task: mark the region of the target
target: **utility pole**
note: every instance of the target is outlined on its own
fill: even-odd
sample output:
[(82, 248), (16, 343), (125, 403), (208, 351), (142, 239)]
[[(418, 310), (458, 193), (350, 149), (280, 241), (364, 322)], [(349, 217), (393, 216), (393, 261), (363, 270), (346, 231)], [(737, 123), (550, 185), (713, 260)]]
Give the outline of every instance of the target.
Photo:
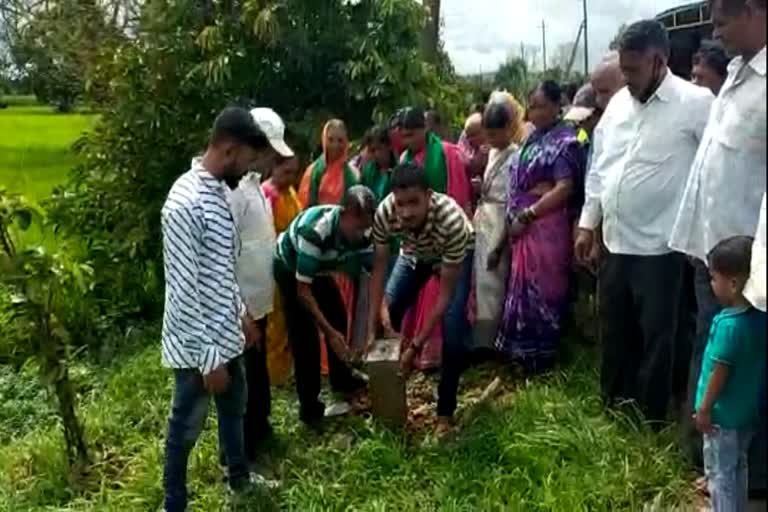
[(588, 15), (587, 0), (583, 0), (583, 13), (584, 35), (584, 72), (586, 76), (589, 76), (589, 54), (588, 31)]
[(542, 20), (541, 28), (542, 30), (542, 38), (543, 60), (543, 71), (547, 71), (547, 57), (546, 34), (546, 25), (545, 20)]

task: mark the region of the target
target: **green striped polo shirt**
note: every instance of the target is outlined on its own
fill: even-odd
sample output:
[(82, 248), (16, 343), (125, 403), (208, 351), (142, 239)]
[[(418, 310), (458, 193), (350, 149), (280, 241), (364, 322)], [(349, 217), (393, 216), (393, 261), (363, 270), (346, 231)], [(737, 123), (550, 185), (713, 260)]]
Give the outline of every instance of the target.
[(339, 221), (342, 208), (337, 205), (323, 205), (311, 207), (300, 213), (279, 237), (277, 242), (275, 258), (287, 270), (295, 273), (297, 281), (311, 284), (316, 276), (341, 271), (354, 275), (361, 269), (366, 259), (370, 259), (371, 251), (370, 241), (366, 240), (354, 246), (344, 240), (339, 229)]

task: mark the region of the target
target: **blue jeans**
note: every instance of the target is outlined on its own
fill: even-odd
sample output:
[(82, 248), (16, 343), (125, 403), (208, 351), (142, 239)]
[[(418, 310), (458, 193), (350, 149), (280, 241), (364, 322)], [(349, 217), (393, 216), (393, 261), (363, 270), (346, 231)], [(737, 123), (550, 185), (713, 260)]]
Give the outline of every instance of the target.
[[(473, 263), (473, 251), (468, 251), (462, 264), (460, 274), (451, 300), (442, 320), (443, 339), (441, 377), (438, 389), (438, 403), (437, 412), (439, 416), (448, 417), (454, 414), (457, 404), (457, 395), (460, 378), (467, 363), (470, 337), (470, 328), (466, 312), (466, 307), (470, 292)], [(406, 312), (415, 302), (421, 289), (435, 273), (434, 266), (421, 262), (414, 263), (403, 256), (399, 256), (388, 280), (385, 295), (389, 305), (390, 317), (395, 330), (400, 331), (402, 322)]]
[(744, 431), (722, 429), (711, 435), (703, 435), (703, 452), (705, 473), (707, 477), (713, 512), (741, 512), (746, 510), (748, 499), (748, 467), (747, 454), (752, 435)]
[[(211, 396), (204, 388), (201, 374), (196, 370), (174, 370), (175, 386), (165, 453), (164, 482), (166, 512), (182, 512), (186, 509), (188, 497), (186, 488), (188, 459), (206, 420)], [(238, 357), (227, 365), (231, 383), (223, 394), (213, 396), (217, 408), (219, 436), (228, 464), (228, 480), (231, 488), (238, 489), (247, 484), (249, 476), (247, 462), (244, 449), (243, 422), (247, 398), (247, 391), (243, 359)]]

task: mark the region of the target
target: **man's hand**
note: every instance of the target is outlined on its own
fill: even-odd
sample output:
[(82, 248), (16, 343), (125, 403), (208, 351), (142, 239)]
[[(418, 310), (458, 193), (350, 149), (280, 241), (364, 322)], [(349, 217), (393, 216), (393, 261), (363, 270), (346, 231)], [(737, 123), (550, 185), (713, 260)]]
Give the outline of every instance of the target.
[(254, 320), (247, 312), (243, 317), (242, 321), (242, 325), (245, 337), (245, 345), (246, 349), (255, 348), (262, 351), (263, 345), (263, 332), (257, 321)]
[(595, 241), (594, 232), (591, 230), (583, 229), (579, 229), (574, 245), (574, 254), (578, 263), (589, 268), (593, 266), (595, 262), (590, 260), (594, 257), (594, 249)]
[(412, 371), (414, 367), (416, 358), (418, 354), (414, 348), (412, 343), (403, 353), (401, 357), (400, 365), (402, 374), (404, 378), (408, 378)]
[(230, 382), (230, 378), (226, 366), (222, 365), (209, 374), (203, 376), (204, 387), (209, 393), (218, 395), (226, 391)]
[(507, 232), (508, 236), (514, 239), (518, 238), (520, 236), (527, 230), (528, 226), (516, 219), (508, 225)]
[(713, 434), (717, 432), (717, 427), (712, 425), (711, 416), (711, 411), (701, 409), (693, 415), (694, 423), (696, 428), (700, 433), (709, 435)]
[(352, 350), (347, 345), (345, 336), (334, 329), (329, 329), (325, 334), (327, 343), (339, 359), (345, 362), (350, 362), (354, 357)]
[(417, 335), (413, 339), (408, 347), (401, 357), (401, 371), (404, 377), (408, 377), (414, 368), (416, 359), (421, 352), (426, 342), (426, 341), (422, 335)]
[(380, 310), (380, 321), (382, 328), (384, 338), (394, 338), (398, 336), (397, 332), (393, 328), (389, 312), (389, 306), (386, 301), (383, 301)]

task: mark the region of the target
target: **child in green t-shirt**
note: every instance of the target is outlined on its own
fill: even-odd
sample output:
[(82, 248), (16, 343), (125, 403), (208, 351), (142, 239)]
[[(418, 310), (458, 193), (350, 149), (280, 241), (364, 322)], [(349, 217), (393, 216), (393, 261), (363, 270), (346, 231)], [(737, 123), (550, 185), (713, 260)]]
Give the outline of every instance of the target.
[(713, 321), (701, 369), (696, 396), (694, 421), (704, 440), (703, 451), (705, 470), (712, 503), (712, 512), (738, 511), (745, 510), (747, 503), (747, 453), (757, 415), (761, 390), (765, 385), (766, 355), (766, 315), (753, 308), (742, 293), (750, 274), (752, 238), (740, 236), (727, 239), (717, 244), (708, 257), (713, 292), (724, 309)]

